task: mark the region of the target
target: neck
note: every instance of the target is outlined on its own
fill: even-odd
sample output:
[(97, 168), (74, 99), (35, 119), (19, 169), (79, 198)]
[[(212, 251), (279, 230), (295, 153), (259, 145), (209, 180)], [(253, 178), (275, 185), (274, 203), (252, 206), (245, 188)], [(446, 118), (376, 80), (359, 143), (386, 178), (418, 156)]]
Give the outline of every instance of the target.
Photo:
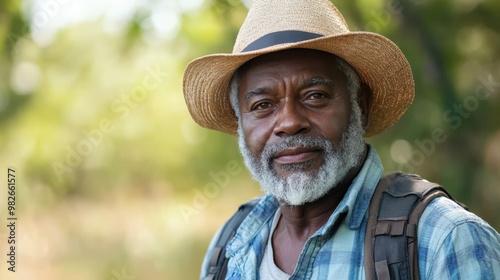
[(282, 216), (276, 229), (277, 231), (286, 235), (293, 240), (305, 242), (309, 237), (326, 223), (345, 195), (349, 187), (361, 168), (367, 156), (367, 149), (365, 148), (358, 165), (352, 168), (341, 182), (330, 191), (329, 193), (317, 200), (312, 202), (297, 206), (292, 206), (284, 204), (280, 205)]

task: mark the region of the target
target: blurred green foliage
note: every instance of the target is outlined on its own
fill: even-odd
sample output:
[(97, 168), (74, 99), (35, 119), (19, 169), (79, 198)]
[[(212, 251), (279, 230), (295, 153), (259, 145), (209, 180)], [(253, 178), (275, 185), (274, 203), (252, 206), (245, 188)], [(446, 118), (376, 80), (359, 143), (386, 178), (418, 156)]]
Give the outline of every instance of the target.
[[(152, 38), (145, 23), (152, 18), (151, 9), (137, 9), (121, 30), (111, 32), (106, 29), (106, 20), (101, 17), (64, 26), (49, 43), (42, 44), (31, 37), (37, 28), (23, 9), (28, 2), (10, 0), (0, 2), (0, 146), (1, 180), (5, 183), (7, 166), (14, 167), (18, 173), (19, 266), (14, 278), (7, 271), (4, 262), (0, 267), (0, 279), (119, 279), (128, 275), (137, 279), (195, 279), (210, 238), (217, 229), (235, 210), (239, 204), (259, 193), (257, 184), (251, 180), (240, 159), (235, 138), (201, 128), (191, 120), (183, 99), (181, 82), (183, 69), (190, 60), (211, 53), (231, 52), (234, 40), (248, 9), (237, 0), (207, 0), (195, 9), (179, 10), (181, 1), (167, 0), (179, 18), (178, 28), (167, 38)], [(500, 1), (462, 0), (435, 1), (421, 0), (358, 0), (354, 1), (334, 1), (353, 30), (378, 32), (393, 40), (406, 55), (412, 67), (416, 84), (415, 102), (398, 123), (388, 131), (367, 141), (378, 150), (387, 172), (398, 169), (421, 174), (429, 180), (441, 183), (458, 199), (496, 228), (500, 228), (500, 189), (498, 185), (500, 177), (500, 28), (496, 16), (500, 11)], [(0, 191), (1, 200), (6, 202), (6, 191)], [(153, 6), (163, 1), (149, 1), (147, 5)], [(5, 221), (6, 213), (1, 209), (0, 219)], [(0, 236), (6, 236), (6, 229), (1, 227)], [(71, 1), (59, 1), (61, 5), (71, 5)], [(56, 13), (48, 20), (61, 16)]]

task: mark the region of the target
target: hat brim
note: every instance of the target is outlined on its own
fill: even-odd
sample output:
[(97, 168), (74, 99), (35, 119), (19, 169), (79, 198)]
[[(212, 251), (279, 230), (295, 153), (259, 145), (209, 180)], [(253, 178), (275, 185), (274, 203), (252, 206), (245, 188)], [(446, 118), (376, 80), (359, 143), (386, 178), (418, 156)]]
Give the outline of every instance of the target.
[(365, 137), (373, 136), (385, 130), (394, 124), (401, 116), (412, 102), (414, 97), (414, 83), (410, 65), (402, 52), (392, 41), (378, 34), (369, 32), (350, 32), (343, 34), (321, 37), (301, 42), (281, 44), (250, 52), (231, 54), (218, 54), (208, 55), (194, 60), (188, 64), (184, 72), (183, 83), (184, 96), (190, 113), (194, 120), (200, 125), (204, 127), (221, 131), (236, 136), (238, 126), (237, 119), (231, 106), (229, 97), (230, 87), (230, 81), (235, 71), (242, 65), (252, 59), (264, 54), (294, 48), (301, 48), (317, 50), (331, 53), (346, 60), (358, 73), (361, 79), (372, 91), (372, 105), (370, 111), (370, 123), (365, 133)]

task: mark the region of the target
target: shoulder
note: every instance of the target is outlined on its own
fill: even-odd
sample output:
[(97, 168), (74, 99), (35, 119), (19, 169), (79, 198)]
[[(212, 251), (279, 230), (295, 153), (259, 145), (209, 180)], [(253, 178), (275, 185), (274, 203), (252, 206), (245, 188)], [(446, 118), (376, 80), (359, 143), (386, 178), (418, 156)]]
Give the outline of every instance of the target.
[[(249, 237), (255, 234), (256, 229), (252, 228), (259, 220), (263, 223), (266, 221), (265, 217), (271, 213), (271, 209), (276, 207), (277, 203), (271, 196), (259, 196), (241, 205), (234, 215), (229, 218), (219, 229), (213, 237), (207, 249), (202, 265), (200, 275), (200, 279), (205, 279), (210, 265), (213, 265), (214, 252), (218, 257), (221, 253), (221, 248), (225, 247), (225, 255), (221, 255), (220, 257), (230, 257), (234, 255), (235, 247), (237, 248), (242, 246), (248, 242)], [(236, 234), (235, 236), (229, 234), (232, 232)], [(228, 246), (229, 244), (233, 246)]]
[[(481, 242), (480, 236), (481, 237), (485, 235), (499, 241), (499, 235), (489, 224), (472, 212), (465, 209), (452, 200), (445, 197), (438, 197), (429, 203), (429, 204), (423, 213), (419, 222), (419, 230), (418, 234), (423, 238), (432, 236), (434, 242), (442, 241), (451, 235), (463, 239), (467, 237), (472, 238), (479, 238), (477, 242)], [(430, 244), (434, 246), (439, 244)]]
[(444, 197), (438, 197), (429, 203), (422, 215), (419, 226), (427, 226), (442, 228), (446, 229), (447, 228), (460, 225), (464, 223), (477, 223), (478, 225), (489, 226), (486, 222), (473, 213), (465, 209), (452, 200)]
[[(473, 213), (466, 210), (450, 199), (444, 197), (440, 197), (433, 200), (427, 207), (421, 217), (418, 227), (418, 245), (420, 273), (426, 276), (421, 279), (443, 279), (467, 276), (466, 279), (488, 279), (500, 276), (500, 238), (498, 234), (489, 224)], [(471, 273), (475, 275), (467, 275)]]
[(418, 229), (418, 235), (419, 241), (419, 246), (428, 246), (430, 251), (435, 251), (442, 246), (446, 239), (452, 238), (454, 240), (466, 241), (472, 244), (485, 241), (481, 237), (491, 238), (499, 243), (499, 237), (497, 232), (486, 222), (472, 212), (465, 209), (452, 200), (445, 197), (438, 197), (429, 203), (422, 215), (419, 222)]

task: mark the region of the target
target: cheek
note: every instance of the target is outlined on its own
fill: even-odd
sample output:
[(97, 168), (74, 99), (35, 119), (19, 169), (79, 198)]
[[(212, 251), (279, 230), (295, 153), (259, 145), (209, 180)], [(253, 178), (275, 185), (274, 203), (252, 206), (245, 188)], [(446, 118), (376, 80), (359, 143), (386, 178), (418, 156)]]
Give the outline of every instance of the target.
[(315, 125), (314, 125), (319, 132), (326, 139), (332, 142), (333, 144), (338, 145), (341, 141), (343, 132), (347, 130), (349, 123), (349, 118), (350, 112), (346, 111), (338, 111), (334, 112), (327, 114), (315, 118)]
[(244, 138), (247, 144), (247, 146), (254, 156), (260, 157), (264, 149), (268, 139), (272, 131), (272, 128), (264, 123), (260, 124), (257, 122), (251, 123), (242, 121), (242, 126)]

